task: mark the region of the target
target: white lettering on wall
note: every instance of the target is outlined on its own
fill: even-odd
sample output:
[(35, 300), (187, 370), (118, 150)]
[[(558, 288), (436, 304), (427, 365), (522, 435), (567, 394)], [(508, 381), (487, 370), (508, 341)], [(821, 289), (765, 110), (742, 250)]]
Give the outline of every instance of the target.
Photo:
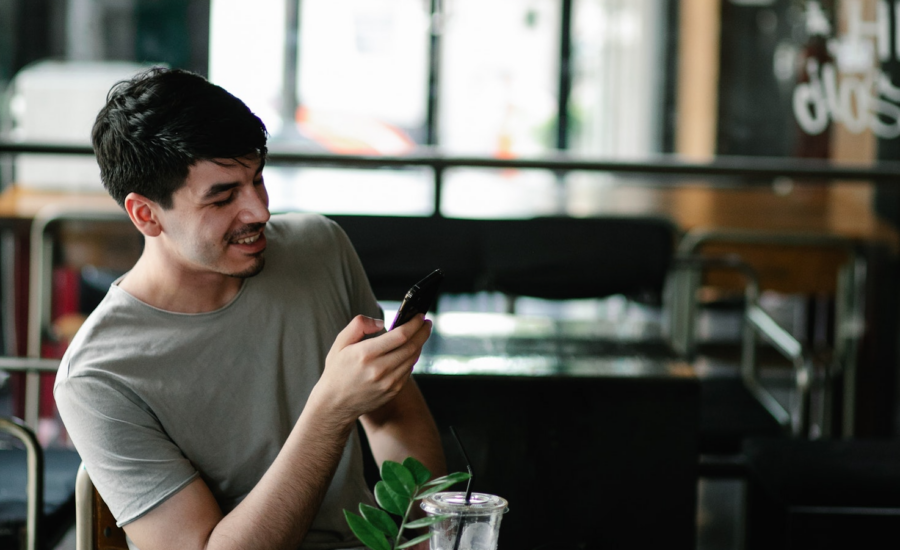
[[(869, 128), (878, 138), (891, 139), (900, 136), (900, 88), (894, 85), (890, 76), (880, 68), (880, 62), (890, 61), (892, 52), (900, 60), (900, 40), (890, 34), (890, 7), (887, 0), (878, 1), (875, 21), (863, 20), (861, 0), (848, 0), (843, 3), (846, 8), (847, 32), (839, 37), (830, 37), (825, 41), (832, 60), (824, 63), (814, 58), (807, 59), (805, 69), (808, 81), (796, 85), (793, 96), (793, 110), (797, 121), (804, 132), (814, 135), (824, 132), (830, 122), (841, 123), (852, 133), (860, 133)], [(806, 26), (809, 34), (827, 36), (833, 31), (818, 1), (809, 1), (806, 7)], [(900, 0), (894, 0), (895, 28), (900, 29)]]

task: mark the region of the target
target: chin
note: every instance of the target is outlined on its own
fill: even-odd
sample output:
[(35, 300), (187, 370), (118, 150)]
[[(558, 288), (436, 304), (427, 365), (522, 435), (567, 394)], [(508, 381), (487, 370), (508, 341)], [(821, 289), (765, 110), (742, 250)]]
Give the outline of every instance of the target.
[(255, 263), (248, 268), (242, 271), (229, 274), (231, 277), (243, 279), (253, 277), (259, 274), (263, 269), (265, 265), (265, 257), (260, 257), (256, 259)]

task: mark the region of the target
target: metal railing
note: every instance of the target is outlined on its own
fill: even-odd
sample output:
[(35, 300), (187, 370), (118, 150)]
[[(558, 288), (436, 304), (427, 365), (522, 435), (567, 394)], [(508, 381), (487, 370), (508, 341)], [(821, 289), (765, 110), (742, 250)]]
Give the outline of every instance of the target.
[[(457, 168), (532, 169), (548, 170), (560, 174), (573, 171), (601, 172), (628, 175), (679, 176), (695, 178), (725, 178), (752, 186), (768, 186), (774, 178), (788, 178), (823, 184), (835, 180), (884, 184), (896, 183), (900, 174), (900, 162), (879, 162), (873, 166), (836, 164), (824, 160), (757, 157), (719, 157), (708, 163), (691, 162), (674, 155), (662, 155), (636, 161), (603, 160), (561, 152), (526, 158), (503, 159), (488, 157), (444, 155), (437, 149), (423, 147), (410, 154), (401, 156), (341, 155), (330, 153), (292, 150), (276, 143), (271, 145), (267, 161), (274, 165), (296, 165), (375, 168), (402, 168), (423, 167), (432, 169), (435, 188), (434, 203), (434, 216), (440, 216), (444, 174), (446, 170)], [(0, 154), (37, 154), (94, 155), (91, 146), (41, 143), (13, 143), (0, 141)], [(682, 185), (682, 181), (672, 178), (667, 182), (665, 178), (658, 181), (661, 185)]]

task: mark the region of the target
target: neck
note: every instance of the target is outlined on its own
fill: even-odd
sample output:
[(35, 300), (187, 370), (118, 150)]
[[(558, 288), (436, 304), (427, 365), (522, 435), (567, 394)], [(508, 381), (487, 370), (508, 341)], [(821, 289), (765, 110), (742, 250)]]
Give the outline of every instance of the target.
[(133, 268), (128, 272), (120, 283), (119, 287), (143, 302), (159, 309), (177, 313), (203, 313), (218, 310), (232, 301), (239, 291), (243, 283), (242, 279), (216, 273), (200, 273), (183, 269), (163, 267), (170, 264), (160, 261), (150, 248), (145, 247), (144, 252)]

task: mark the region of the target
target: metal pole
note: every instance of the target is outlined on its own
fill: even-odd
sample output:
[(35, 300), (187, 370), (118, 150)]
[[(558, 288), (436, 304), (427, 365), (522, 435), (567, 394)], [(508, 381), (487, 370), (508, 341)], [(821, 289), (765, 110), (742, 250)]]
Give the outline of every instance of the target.
[(26, 448), (27, 474), (26, 550), (38, 550), (39, 545), (41, 517), (43, 510), (43, 471), (44, 467), (43, 452), (33, 431), (29, 429), (26, 425), (17, 419), (0, 417), (0, 432), (5, 432), (20, 440)]
[(568, 112), (568, 106), (572, 82), (571, 59), (571, 44), (572, 0), (563, 0), (561, 4), (561, 21), (558, 94), (558, 109), (556, 147), (560, 150), (566, 150), (568, 146), (568, 127), (569, 123)]
[(442, 0), (431, 0), (430, 5), (429, 59), (426, 116), (426, 127), (425, 146), (436, 146), (438, 142), (438, 112), (440, 71), (441, 37), (444, 25)]
[(284, 49), (283, 78), (281, 98), (281, 115), (282, 119), (281, 138), (287, 140), (292, 140), (299, 137), (299, 133), (296, 127), (296, 112), (299, 105), (298, 83), (299, 67), (299, 52), (300, 0), (285, 0), (285, 36)]

